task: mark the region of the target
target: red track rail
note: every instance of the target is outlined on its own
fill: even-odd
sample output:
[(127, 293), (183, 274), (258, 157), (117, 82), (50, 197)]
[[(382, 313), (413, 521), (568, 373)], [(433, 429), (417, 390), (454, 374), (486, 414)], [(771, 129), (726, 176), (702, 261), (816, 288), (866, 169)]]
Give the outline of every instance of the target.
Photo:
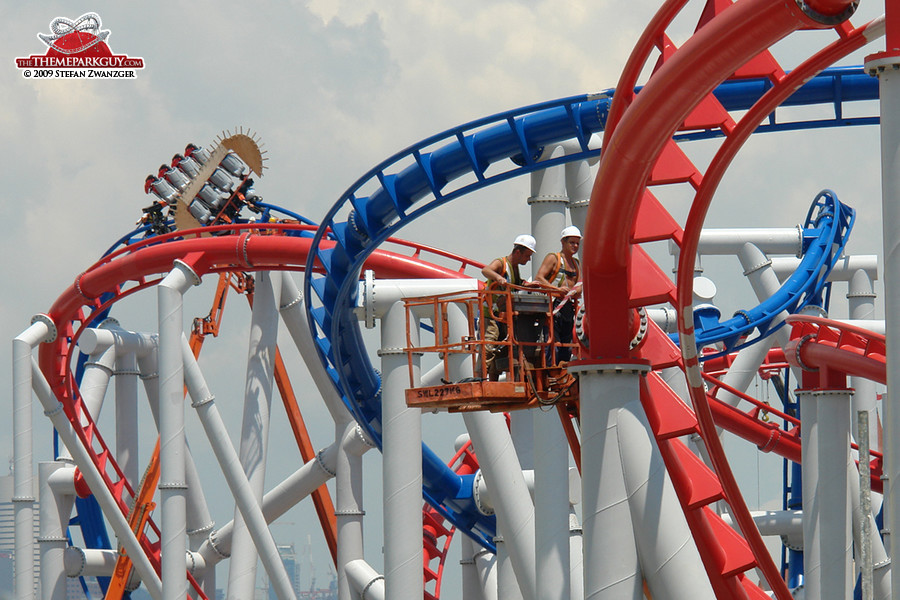
[[(712, 412), (702, 385), (692, 322), (692, 274), (699, 236), (710, 198), (730, 159), (726, 153), (737, 150), (742, 142), (733, 120), (710, 92), (731, 74), (770, 77), (779, 92), (762, 97), (757, 106), (761, 109), (778, 94), (790, 92), (796, 79), (789, 80), (767, 50), (773, 43), (801, 28), (826, 28), (801, 12), (796, 4), (767, 0), (709, 0), (695, 35), (680, 48), (674, 46), (664, 31), (685, 3), (680, 0), (669, 0), (660, 9), (632, 54), (620, 80), (605, 134), (604, 151), (592, 194), (584, 250), (587, 331), (603, 331), (603, 336), (591, 340), (590, 354), (597, 361), (614, 361), (628, 358), (633, 308), (663, 301), (676, 306), (684, 367), (687, 371), (698, 431), (705, 441), (715, 473), (706, 494), (694, 494), (700, 481), (709, 481), (675, 440), (663, 433), (666, 428), (677, 431), (684, 427), (664, 422), (656, 436), (718, 598), (766, 597), (742, 573), (749, 568), (760, 568), (779, 600), (791, 597), (753, 523), (717, 438)], [(717, 156), (709, 169), (714, 175), (708, 181), (671, 139), (676, 130), (719, 129), (725, 135), (725, 156)], [(684, 231), (647, 189), (654, 184), (689, 183), (697, 193)], [(677, 287), (646, 256), (637, 244), (666, 238), (681, 246)], [(706, 505), (723, 496), (730, 505), (735, 519), (748, 540), (735, 541), (718, 524)], [(854, 36), (848, 24), (835, 26), (843, 41), (821, 53), (806, 67), (811, 71), (865, 40), (857, 33), (854, 42), (842, 42)], [(662, 414), (667, 412), (648, 405), (675, 401), (652, 376), (641, 391), (647, 410)], [(820, 17), (842, 15), (850, 7), (850, 1), (825, 0), (806, 4)], [(660, 54), (654, 73), (638, 95), (629, 94), (655, 45)], [(762, 119), (755, 115), (742, 121), (749, 135)], [(678, 422), (676, 415), (665, 419)]]
[[(192, 235), (186, 231), (157, 237), (121, 249), (105, 257), (76, 278), (75, 282), (56, 300), (48, 314), (60, 333), (55, 341), (41, 346), (39, 352), (40, 367), (69, 420), (120, 508), (125, 516), (136, 495), (84, 406), (71, 369), (72, 360), (77, 354), (76, 344), (83, 330), (92, 325), (92, 316), (131, 294), (156, 284), (170, 270), (175, 259), (185, 259), (199, 275), (231, 271), (282, 270), (303, 270), (312, 238), (282, 235), (287, 232), (310, 229), (300, 225), (266, 224), (205, 228), (196, 232), (205, 234), (215, 231), (218, 236), (178, 238)], [(422, 245), (391, 239), (392, 244), (414, 251), (412, 256), (380, 250), (372, 254), (365, 266), (384, 278), (466, 278), (465, 270), (470, 267), (481, 268), (479, 263)], [(160, 556), (159, 527), (150, 519), (148, 523), (151, 535), (141, 537), (142, 546), (158, 572)], [(448, 547), (452, 530), (444, 527), (442, 515), (434, 511), (425, 517), (434, 533), (426, 530), (425, 535), (435, 539), (444, 538)], [(448, 548), (444, 547), (434, 555), (441, 560), (437, 570), (426, 569), (431, 582), (438, 578), (433, 598), (438, 598), (440, 577)], [(429, 264), (420, 258), (424, 253), (461, 265), (456, 269)]]
[(865, 329), (827, 319), (803, 315), (792, 315), (786, 319), (792, 327), (791, 341), (787, 349), (787, 358), (790, 363), (807, 371), (832, 371), (845, 375), (854, 375), (863, 377), (886, 385), (886, 343), (885, 336)]

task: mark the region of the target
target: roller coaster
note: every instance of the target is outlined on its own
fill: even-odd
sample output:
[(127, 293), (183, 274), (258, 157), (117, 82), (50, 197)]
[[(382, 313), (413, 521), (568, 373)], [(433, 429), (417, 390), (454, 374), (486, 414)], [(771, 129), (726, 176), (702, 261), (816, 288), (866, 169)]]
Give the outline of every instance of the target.
[[(877, 258), (846, 253), (857, 213), (827, 188), (814, 196), (802, 225), (775, 229), (706, 229), (703, 224), (721, 180), (751, 134), (880, 125), (887, 166), (900, 139), (889, 111), (900, 54), (900, 8), (861, 26), (851, 24), (856, 1), (707, 0), (693, 36), (677, 47), (668, 31), (688, 1), (665, 0), (635, 46), (615, 88), (518, 108), (452, 128), (401, 150), (358, 178), (323, 216), (311, 219), (261, 198), (262, 154), (249, 132), (228, 133), (207, 147), (192, 144), (144, 181), (152, 201), (139, 223), (74, 280), (13, 342), (13, 427), (15, 435), (16, 599), (63, 599), (68, 578), (96, 578), (104, 597), (117, 600), (143, 586), (155, 600), (216, 597), (216, 566), (228, 561), (227, 598), (254, 598), (258, 562), (280, 600), (297, 598), (269, 527), (299, 502), (313, 502), (338, 573), (338, 598), (441, 598), (442, 584), (451, 576), (465, 600), (597, 598), (890, 598), (893, 580), (888, 536), (900, 501), (892, 492), (891, 443), (900, 433), (877, 393), (900, 367), (887, 347), (893, 324), (873, 320)], [(485, 294), (479, 261), (400, 239), (402, 228), (461, 197), (519, 176), (531, 176), (536, 258), (555, 250), (560, 231), (571, 223), (582, 230), (583, 286), (573, 360), (539, 368), (525, 359), (525, 340), (509, 337), (506, 375), (493, 382), (483, 372)], [(229, 432), (215, 402), (216, 382), (205, 379), (201, 350), (218, 333), (225, 298), (244, 294), (252, 306), (241, 432)], [(782, 511), (750, 512), (721, 442), (729, 434), (784, 459)], [(383, 574), (372, 567), (363, 550), (362, 455), (372, 448), (383, 454)], [(727, 319), (714, 304), (713, 282), (698, 274), (698, 256), (737, 255), (757, 297)], [(279, 396), (303, 461), (285, 481), (265, 487), (274, 398)], [(334, 423), (335, 443), (316, 452), (289, 374), (305, 366)], [(58, 437), (54, 461), (39, 465), (40, 515), (35, 508), (31, 405), (37, 398)], [(810, 30), (832, 30), (833, 40), (788, 71), (774, 59), (771, 45)], [(426, 445), (421, 424), (434, 411), (460, 412), (465, 426), (453, 451)], [(156, 294), (158, 331), (136, 330), (114, 318), (117, 302)], [(189, 444), (209, 443), (230, 494), (225, 499), (204, 497), (205, 467), (195, 464)], [(184, 296), (211, 279), (217, 283), (211, 312), (184, 328)], [(680, 185), (692, 199), (681, 223), (653, 190)], [(869, 56), (865, 66), (834, 67), (841, 59), (884, 36), (889, 51)], [(832, 286), (847, 283), (850, 314), (838, 321), (831, 313)], [(885, 254), (886, 307), (898, 296), (895, 257)], [(210, 518), (209, 501), (232, 503), (235, 520), (218, 527)], [(686, 150), (697, 140), (716, 145), (708, 165), (696, 166)], [(185, 439), (186, 398), (205, 432), (206, 441)], [(780, 408), (747, 393), (755, 377), (776, 389)], [(513, 303), (545, 293), (527, 288), (507, 295), (509, 320), (526, 313)], [(140, 437), (139, 398), (149, 406), (155, 445)], [(286, 329), (304, 365), (283, 360), (278, 329)], [(114, 396), (114, 431), (101, 432), (101, 414), (106, 395)], [(666, 244), (677, 265), (672, 277), (650, 248)], [(885, 201), (885, 248), (893, 248), (895, 215)], [(530, 362), (554, 355), (546, 331)], [(850, 102), (872, 109), (880, 98), (882, 110), (850, 117)], [(453, 572), (447, 561), (454, 538), (462, 558)], [(376, 353), (363, 329), (378, 329), (382, 341)], [(897, 191), (885, 167), (884, 197)]]

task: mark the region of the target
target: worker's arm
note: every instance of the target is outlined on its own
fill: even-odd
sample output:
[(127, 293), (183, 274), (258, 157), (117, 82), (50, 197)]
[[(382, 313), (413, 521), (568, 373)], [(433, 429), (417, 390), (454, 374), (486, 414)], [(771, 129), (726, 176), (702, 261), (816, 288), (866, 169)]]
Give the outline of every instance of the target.
[(555, 253), (549, 253), (543, 260), (535, 277), (536, 282), (545, 286), (552, 287), (556, 287), (548, 279), (557, 264), (558, 259)]
[(500, 272), (504, 270), (502, 260), (498, 259), (495, 259), (481, 270), (483, 275), (489, 282), (496, 282), (502, 285), (506, 285), (508, 282), (506, 278)]

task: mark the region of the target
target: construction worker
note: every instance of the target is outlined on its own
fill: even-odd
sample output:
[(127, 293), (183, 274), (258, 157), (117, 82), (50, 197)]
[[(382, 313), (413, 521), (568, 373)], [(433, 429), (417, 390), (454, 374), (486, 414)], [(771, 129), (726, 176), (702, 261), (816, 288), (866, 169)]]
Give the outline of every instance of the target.
[[(580, 230), (574, 226), (568, 226), (561, 231), (561, 252), (548, 254), (543, 260), (536, 276), (536, 281), (542, 285), (557, 289), (560, 295), (554, 300), (554, 337), (557, 344), (571, 344), (573, 339), (573, 330), (578, 300), (581, 294), (581, 278), (580, 262), (576, 255), (579, 249), (582, 236)], [(571, 360), (571, 346), (559, 346), (556, 352), (556, 363)]]
[[(536, 248), (536, 241), (534, 237), (525, 233), (515, 238), (513, 248), (508, 256), (495, 259), (481, 270), (486, 279), (486, 289), (491, 291), (504, 289), (510, 284), (517, 286), (532, 285), (520, 275), (519, 267), (529, 262)], [(485, 340), (489, 342), (507, 339), (506, 324), (498, 321), (499, 314), (505, 307), (498, 297), (488, 299), (484, 306), (483, 315), (485, 322)], [(504, 346), (498, 346), (487, 344), (485, 348), (485, 363), (489, 377), (493, 381), (499, 379), (500, 370), (495, 359), (504, 353)]]

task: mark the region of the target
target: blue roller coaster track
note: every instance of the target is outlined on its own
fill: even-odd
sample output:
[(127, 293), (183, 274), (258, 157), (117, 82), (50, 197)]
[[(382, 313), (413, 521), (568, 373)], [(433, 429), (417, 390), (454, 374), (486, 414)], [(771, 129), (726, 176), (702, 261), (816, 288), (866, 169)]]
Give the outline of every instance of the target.
[[(381, 447), (380, 381), (368, 358), (353, 308), (357, 299), (359, 277), (365, 258), (389, 237), (420, 216), (466, 194), (509, 179), (560, 164), (594, 158), (602, 152), (591, 136), (603, 132), (614, 89), (533, 105), (476, 120), (428, 138), (393, 155), (359, 178), (327, 213), (315, 235), (306, 266), (304, 286), (308, 316), (321, 359), (349, 410)], [(806, 253), (802, 266), (774, 299), (723, 323), (715, 323), (697, 337), (706, 342), (721, 338), (733, 347), (740, 336), (755, 328), (768, 334), (770, 320), (783, 310), (794, 310), (819, 296), (827, 274), (842, 249), (853, 222), (853, 212), (827, 192), (816, 197), (803, 234)], [(824, 118), (779, 121), (774, 113), (756, 129), (756, 133), (876, 124), (879, 116), (845, 117), (844, 103), (878, 99), (878, 83), (859, 67), (828, 69), (799, 88), (784, 105), (796, 106), (832, 105), (834, 114)], [(492, 548), (496, 521), (477, 512), (471, 497), (471, 480), (454, 473), (423, 443), (423, 492), (426, 500), (454, 524), (488, 548)], [(746, 110), (772, 86), (767, 79), (725, 81), (713, 92), (727, 110)], [(560, 158), (542, 159), (545, 146), (575, 140), (578, 150)], [(686, 141), (719, 137), (718, 129), (681, 132), (675, 140)], [(323, 274), (313, 271), (319, 265)]]

